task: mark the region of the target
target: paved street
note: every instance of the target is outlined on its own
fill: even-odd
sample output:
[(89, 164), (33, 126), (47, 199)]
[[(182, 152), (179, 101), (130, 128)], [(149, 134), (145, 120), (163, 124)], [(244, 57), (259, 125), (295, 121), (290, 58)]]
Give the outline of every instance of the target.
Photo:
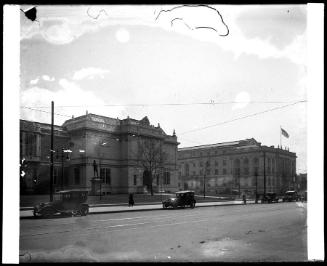
[(305, 261), (307, 257), (306, 203), (298, 203), (292, 202), (290, 203), (236, 205), (234, 206), (216, 206), (203, 208), (170, 210), (155, 210), (144, 212), (133, 212), (94, 214), (84, 217), (64, 217), (49, 219), (20, 219), (20, 262), (27, 262), (51, 261), (55, 262), (70, 261), (182, 261)]

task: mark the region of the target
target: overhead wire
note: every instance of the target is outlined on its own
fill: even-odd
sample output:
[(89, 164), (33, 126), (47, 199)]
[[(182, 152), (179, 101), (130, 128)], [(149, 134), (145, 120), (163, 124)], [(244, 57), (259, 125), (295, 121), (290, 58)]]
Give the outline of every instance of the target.
[(244, 116), (239, 117), (234, 119), (228, 120), (215, 124), (191, 130), (180, 133), (178, 134), (181, 135), (182, 135), (198, 131), (214, 127), (224, 124), (247, 118), (259, 115), (265, 113), (288, 107), (296, 104), (306, 102), (306, 100), (300, 100), (302, 101), (293, 102), (293, 103), (269, 109), (259, 112)]
[[(62, 108), (77, 108), (82, 107), (86, 108), (91, 107), (138, 107), (159, 106), (178, 106), (199, 105), (212, 105), (235, 104), (239, 103), (254, 104), (266, 104), (287, 103), (291, 103), (295, 101), (290, 101), (225, 101), (217, 102), (213, 100), (212, 100), (208, 102), (202, 102), (180, 103), (138, 103), (132, 104), (134, 103), (128, 104), (114, 104), (92, 105), (63, 105), (57, 106), (55, 107)], [(49, 106), (30, 106), (30, 108), (52, 108)]]

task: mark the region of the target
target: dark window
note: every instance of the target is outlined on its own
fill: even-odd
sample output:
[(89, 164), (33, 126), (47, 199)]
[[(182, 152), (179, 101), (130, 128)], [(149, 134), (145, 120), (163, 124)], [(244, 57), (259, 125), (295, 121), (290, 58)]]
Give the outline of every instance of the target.
[(244, 175), (248, 175), (249, 173), (249, 169), (250, 168), (247, 167), (243, 168), (243, 171)]
[(187, 162), (185, 165), (185, 175), (188, 176), (189, 174), (189, 165)]
[(134, 183), (134, 186), (138, 185), (137, 184), (137, 175), (134, 175), (134, 181), (133, 179)]
[(80, 183), (80, 169), (78, 168), (74, 168), (74, 183), (75, 185), (79, 185)]
[(105, 178), (105, 174), (106, 170), (105, 172), (106, 169), (105, 168), (101, 168), (100, 171), (100, 177), (103, 181)]
[(101, 168), (100, 171), (100, 177), (103, 183), (104, 182), (106, 184), (111, 184), (111, 169), (109, 168)]
[(111, 169), (110, 168), (106, 168), (105, 181), (106, 184), (111, 184)]
[(219, 174), (219, 170), (217, 169), (215, 169), (215, 175), (218, 175)]
[(59, 170), (58, 168), (54, 167), (54, 171), (53, 182), (55, 184), (57, 184), (58, 180), (58, 176)]
[(165, 172), (164, 175), (164, 183), (165, 185), (169, 185), (170, 183), (170, 172)]
[(223, 172), (224, 175), (228, 173), (227, 172), (225, 168), (224, 167)]
[(156, 178), (157, 180), (157, 187), (159, 184), (159, 176), (158, 174)]
[(225, 167), (226, 163), (226, 160), (223, 160), (223, 164)]

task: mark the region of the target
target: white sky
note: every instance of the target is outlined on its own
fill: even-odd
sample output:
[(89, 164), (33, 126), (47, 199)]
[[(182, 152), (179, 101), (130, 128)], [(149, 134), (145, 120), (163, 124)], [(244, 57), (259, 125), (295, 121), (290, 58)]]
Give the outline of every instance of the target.
[[(20, 109), (22, 119), (46, 122), (50, 123), (50, 101), (55, 100), (55, 123), (60, 125), (69, 117), (82, 115), (86, 112), (112, 117), (140, 119), (147, 115), (153, 125), (160, 124), (167, 134), (171, 134), (175, 128), (181, 147), (243, 139), (253, 137), (264, 145), (280, 145), (280, 125), (289, 133), (290, 139), (282, 138), (282, 144), (287, 146), (298, 155), (297, 172), (306, 172), (306, 103), (300, 103), (270, 112), (201, 130), (194, 130), (232, 120), (306, 99), (306, 9), (305, 5), (259, 6), (155, 6), (37, 6), (37, 22), (28, 20), (21, 11), (21, 106), (47, 111), (42, 112), (24, 108)], [(170, 104), (207, 103), (216, 103), (211, 105), (165, 105)], [(130, 104), (144, 104), (144, 106), (130, 106)], [(24, 11), (31, 6), (22, 6)]]

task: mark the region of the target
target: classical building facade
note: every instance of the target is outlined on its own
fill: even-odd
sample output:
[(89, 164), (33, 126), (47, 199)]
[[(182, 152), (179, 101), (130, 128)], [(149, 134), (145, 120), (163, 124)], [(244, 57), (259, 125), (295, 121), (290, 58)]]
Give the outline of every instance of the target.
[[(173, 191), (177, 189), (178, 174), (177, 163), (177, 148), (178, 144), (176, 135), (167, 135), (160, 126), (152, 126), (147, 117), (137, 120), (128, 118), (122, 120), (91, 114), (86, 115), (66, 120), (62, 126), (54, 126), (54, 186), (56, 190), (81, 188), (89, 190), (91, 194), (98, 194), (141, 192), (148, 191), (152, 188), (154, 192), (160, 190)], [(21, 188), (27, 191), (46, 192), (50, 186), (50, 157), (51, 125), (42, 123), (20, 120), (20, 154), (21, 162), (24, 161), (24, 173), (21, 179)]]
[(194, 190), (198, 193), (206, 192), (207, 194), (244, 193), (250, 194), (261, 193), (270, 191), (280, 193), (294, 188), (296, 173), (296, 154), (287, 150), (279, 148), (264, 146), (253, 138), (237, 141), (198, 146), (181, 148), (178, 149), (179, 183), (181, 189), (190, 189)]

